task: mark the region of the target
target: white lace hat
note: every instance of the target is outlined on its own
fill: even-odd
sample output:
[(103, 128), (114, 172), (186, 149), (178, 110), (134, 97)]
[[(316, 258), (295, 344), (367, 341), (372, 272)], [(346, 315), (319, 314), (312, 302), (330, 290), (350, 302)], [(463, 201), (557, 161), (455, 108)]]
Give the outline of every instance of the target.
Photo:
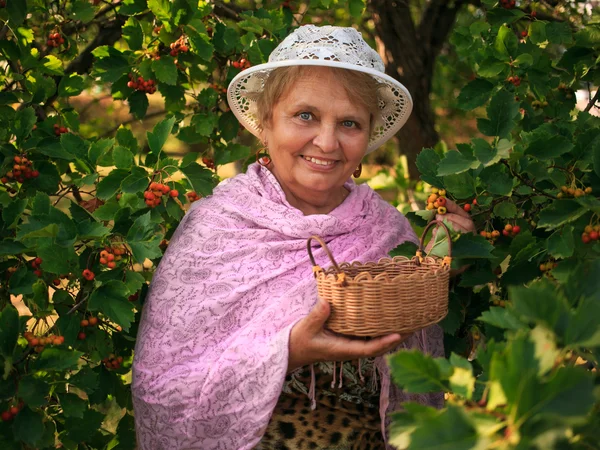
[(239, 73), (230, 83), (228, 89), (228, 100), (230, 108), (243, 126), (258, 138), (260, 134), (260, 128), (256, 115), (256, 94), (262, 90), (269, 75), (275, 68), (300, 65), (324, 66), (347, 69), (366, 73), (374, 77), (381, 85), (377, 92), (380, 114), (376, 118), (370, 138), (367, 152), (371, 152), (388, 140), (405, 124), (412, 110), (412, 99), (406, 87), (393, 78), (385, 74), (384, 64), (381, 58), (364, 40), (359, 32), (352, 28), (306, 25), (297, 29), (283, 40), (270, 55), (267, 63), (251, 67)]

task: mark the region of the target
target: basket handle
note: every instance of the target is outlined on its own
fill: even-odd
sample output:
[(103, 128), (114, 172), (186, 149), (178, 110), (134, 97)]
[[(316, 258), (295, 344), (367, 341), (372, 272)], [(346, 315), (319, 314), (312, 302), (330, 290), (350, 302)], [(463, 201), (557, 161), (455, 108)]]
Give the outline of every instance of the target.
[(307, 248), (311, 262), (314, 268), (320, 267), (317, 265), (312, 252), (311, 243), (313, 239), (317, 241), (324, 250), (335, 268), (336, 272), (340, 275), (342, 272), (334, 258), (331, 252), (328, 248), (326, 244), (319, 236), (313, 235), (307, 241)]
[(448, 256), (451, 257), (452, 255), (452, 242), (449, 230), (447, 226), (441, 221), (437, 220), (432, 220), (425, 228), (420, 239), (418, 250), (422, 253), (424, 252), (424, 241), (427, 234), (431, 227), (435, 225), (442, 228), (446, 232), (448, 239)]

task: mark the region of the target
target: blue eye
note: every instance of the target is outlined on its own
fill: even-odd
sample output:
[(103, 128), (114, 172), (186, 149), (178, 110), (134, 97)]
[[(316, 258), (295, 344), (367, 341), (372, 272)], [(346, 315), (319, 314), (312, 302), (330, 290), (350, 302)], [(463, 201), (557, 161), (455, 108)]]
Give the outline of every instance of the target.
[(358, 126), (359, 125), (355, 122), (350, 120), (346, 120), (342, 122), (343, 126), (349, 128), (354, 128)]
[(312, 114), (308, 112), (300, 112), (298, 116), (303, 120), (310, 120), (312, 118)]

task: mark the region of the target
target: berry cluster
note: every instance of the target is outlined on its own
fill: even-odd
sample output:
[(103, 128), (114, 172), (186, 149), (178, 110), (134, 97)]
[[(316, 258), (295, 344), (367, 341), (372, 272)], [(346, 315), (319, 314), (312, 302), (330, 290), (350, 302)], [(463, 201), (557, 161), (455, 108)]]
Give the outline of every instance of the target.
[[(11, 421), (19, 412), (24, 406), (24, 405), (23, 401), (21, 401), (16, 405), (11, 407), (5, 411), (3, 411), (0, 415), (1, 420), (5, 422)], [(1, 3), (0, 7), (3, 7)]]
[(146, 81), (141, 75), (136, 80), (135, 75), (130, 73), (129, 75), (130, 81), (126, 84), (129, 88), (147, 93), (152, 94), (156, 92), (156, 88), (155, 81), (151, 79)]
[(125, 253), (125, 249), (121, 247), (116, 247), (112, 248), (107, 246), (105, 249), (100, 252), (100, 256), (99, 260), (100, 264), (105, 265), (110, 269), (114, 269), (116, 266), (118, 261), (120, 261)]
[(521, 78), (518, 76), (509, 76), (507, 79), (508, 82), (512, 84), (516, 87), (520, 86), (521, 82)]
[(472, 203), (467, 203), (464, 205), (463, 206), (464, 211), (469, 212), (470, 212), (473, 206), (477, 205), (477, 199), (473, 199)]
[(185, 194), (190, 202), (191, 203), (192, 203), (200, 199), (200, 197), (195, 191), (191, 191)]
[(60, 136), (61, 134), (68, 133), (69, 130), (66, 127), (58, 125), (59, 124), (54, 124), (53, 126), (54, 130), (54, 134), (57, 136)]
[(178, 40), (170, 44), (170, 55), (174, 57), (177, 57), (179, 53), (186, 53), (190, 50), (186, 44), (186, 39), (184, 36), (180, 36)]
[(114, 354), (110, 354), (109, 357), (103, 359), (102, 361), (107, 369), (118, 369), (120, 368), (123, 361), (123, 357), (121, 356), (116, 357)]
[(427, 200), (427, 205), (426, 210), (432, 210), (436, 209), (438, 214), (442, 215), (447, 213), (446, 204), (447, 199), (446, 198), (446, 191), (443, 189), (439, 189), (434, 187), (431, 189), (431, 193)]
[(506, 305), (506, 301), (497, 296), (494, 296), (492, 302), (492, 304), (496, 306), (505, 307)]
[(516, 1), (514, 0), (500, 0), (500, 4), (503, 8), (507, 9), (511, 9), (515, 8), (516, 4)]
[(48, 35), (47, 43), (48, 47), (52, 47), (56, 48), (63, 44), (64, 44), (65, 41), (61, 34), (57, 32), (53, 32)]
[(484, 231), (484, 230), (480, 232), (480, 234), (481, 236), (489, 240), (493, 243), (500, 235), (500, 231), (496, 230), (488, 231)]
[(146, 204), (151, 208), (158, 206), (161, 202), (161, 197), (167, 194), (171, 197), (175, 198), (178, 197), (179, 193), (176, 189), (172, 189), (168, 186), (164, 184), (155, 182), (151, 182), (148, 189), (143, 194)]
[(82, 275), (86, 280), (91, 281), (95, 278), (95, 274), (90, 270), (89, 269), (85, 269), (82, 271)]
[(80, 322), (80, 326), (83, 328), (88, 327), (93, 327), (97, 325), (99, 321), (97, 317), (91, 316), (90, 317), (86, 319), (82, 319)]
[(587, 244), (592, 241), (597, 241), (600, 237), (600, 225), (595, 225), (593, 226), (589, 225), (585, 227), (585, 228), (581, 238), (583, 243)]
[(547, 261), (549, 262), (541, 263), (539, 267), (540, 271), (545, 272), (547, 272), (557, 267), (557, 263), (554, 261)]
[(204, 157), (203, 156), (202, 161), (203, 163), (208, 169), (213, 170), (216, 168), (215, 163), (213, 159), (212, 158)]
[(502, 232), (503, 235), (506, 236), (514, 237), (519, 234), (521, 230), (520, 226), (516, 225), (506, 224)]
[(35, 170), (32, 170), (31, 165), (32, 163), (26, 157), (22, 156), (16, 156), (13, 158), (14, 164), (12, 170), (7, 172), (0, 180), (5, 184), (13, 180), (22, 183), (26, 180), (24, 179), (37, 178), (39, 175), (39, 171)]
[(592, 193), (593, 190), (592, 187), (585, 187), (584, 189), (578, 188), (568, 187), (563, 185), (561, 187), (561, 191), (557, 196), (557, 198), (562, 198), (568, 196), (578, 198)]
[(226, 93), (228, 89), (220, 87), (218, 84), (214, 83), (212, 84), (210, 84), (209, 87), (219, 93)]
[(29, 346), (33, 348), (38, 353), (42, 352), (45, 346), (49, 345), (56, 346), (64, 344), (64, 336), (60, 336), (52, 334), (45, 337), (37, 337), (31, 332), (25, 332), (23, 336), (27, 341)]
[(250, 62), (246, 59), (244, 58), (242, 58), (238, 61), (233, 61), (232, 64), (233, 67), (239, 69), (244, 70), (250, 67), (252, 67), (251, 66)]
[(39, 266), (41, 265), (43, 261), (42, 258), (38, 257), (35, 258), (35, 259), (31, 261), (31, 266), (34, 270), (34, 272), (38, 277), (42, 277), (43, 273)]

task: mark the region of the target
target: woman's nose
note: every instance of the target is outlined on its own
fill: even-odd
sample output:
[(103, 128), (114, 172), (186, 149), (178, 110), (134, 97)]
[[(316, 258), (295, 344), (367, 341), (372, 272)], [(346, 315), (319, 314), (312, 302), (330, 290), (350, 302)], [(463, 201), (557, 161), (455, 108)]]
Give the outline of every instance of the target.
[(325, 153), (334, 151), (339, 148), (339, 143), (338, 138), (336, 132), (335, 126), (330, 125), (326, 124), (322, 124), (318, 129), (317, 134), (313, 140), (313, 144), (321, 149)]

